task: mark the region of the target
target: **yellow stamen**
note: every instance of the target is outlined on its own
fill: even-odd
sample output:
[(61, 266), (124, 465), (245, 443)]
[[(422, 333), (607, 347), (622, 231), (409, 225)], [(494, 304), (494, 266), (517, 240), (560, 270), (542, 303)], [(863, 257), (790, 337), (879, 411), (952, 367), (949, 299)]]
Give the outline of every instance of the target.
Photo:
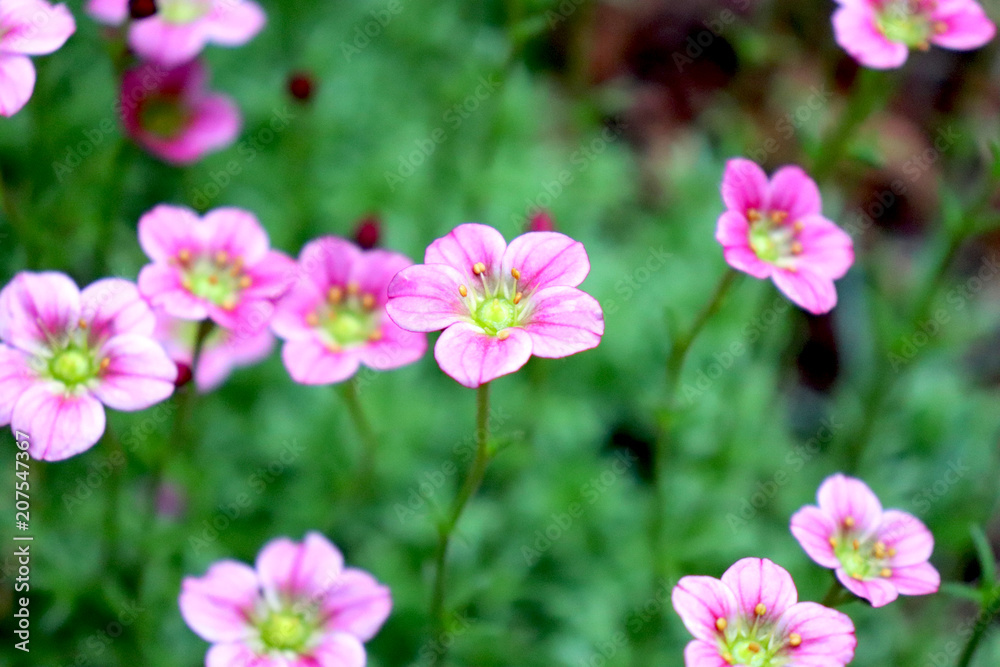
[(519, 292), (517, 292), (514, 297), (513, 302), (516, 306), (521, 301), (523, 297), (523, 293)]
[(486, 272), (486, 266), (482, 262), (478, 262), (473, 265), (473, 273), (476, 275), (480, 275)]
[(497, 338), (502, 341), (507, 339), (510, 335), (510, 333), (508, 329), (504, 329), (497, 333)]
[(792, 647), (797, 647), (802, 644), (802, 639), (800, 635), (796, 633), (791, 633), (789, 636), (789, 645)]
[(874, 555), (878, 558), (884, 558), (886, 552), (886, 548), (883, 542), (880, 541), (875, 544), (873, 551)]
[(717, 618), (715, 625), (717, 630), (721, 632), (725, 630), (728, 624), (727, 619), (723, 618)]
[(89, 327), (88, 326), (87, 322), (83, 319), (81, 318), (78, 323), (78, 327), (81, 329), (85, 330)]
[(805, 227), (804, 223), (800, 221), (796, 221), (793, 225), (793, 229), (797, 232), (801, 232)]
[(755, 222), (760, 220), (761, 218), (760, 212), (753, 208), (747, 209), (746, 215), (747, 219), (751, 222)]
[(862, 576), (858, 573), (853, 573), (852, 572), (851, 577), (856, 580), (861, 581), (863, 580)]
[(468, 295), (468, 291), (465, 285), (460, 285), (459, 288), (459, 292), (462, 297), (467, 297)]
[(250, 276), (245, 275), (240, 277), (239, 284), (240, 288), (245, 289), (249, 288), (252, 282)]
[(755, 607), (754, 611), (757, 616), (762, 616), (766, 614), (767, 610), (766, 606), (762, 603), (758, 603)]
[(887, 554), (888, 552), (889, 557), (893, 557), (897, 554), (897, 550), (894, 548), (889, 548)]
[(930, 45), (929, 41), (924, 41), (916, 45), (916, 48), (921, 51), (927, 51), (930, 49)]
[(190, 261), (191, 257), (191, 252), (186, 249), (181, 249), (178, 253), (177, 257), (179, 261), (183, 264), (185, 264)]
[(229, 255), (226, 251), (220, 250), (215, 255), (215, 260), (218, 265), (223, 266), (228, 263)]
[(372, 342), (376, 342), (382, 339), (383, 335), (381, 330), (376, 330), (371, 332), (368, 336), (368, 340)]
[(99, 365), (101, 371), (105, 370), (109, 367), (111, 362), (110, 358), (106, 357), (101, 360), (101, 361)]
[(772, 221), (779, 224), (785, 221), (788, 217), (788, 213), (784, 211), (774, 211), (770, 213), (770, 217)]
[(360, 288), (358, 283), (352, 281), (347, 284), (347, 294), (353, 296), (358, 294)]
[(234, 310), (236, 305), (235, 299), (231, 297), (227, 297), (222, 304), (223, 309), (230, 311)]
[(335, 342), (329, 342), (327, 345), (327, 349), (331, 352), (336, 353), (340, 353), (342, 350), (341, 346)]
[(801, 243), (796, 241), (791, 244), (791, 250), (793, 254), (801, 254), (803, 251), (803, 247)]
[(190, 279), (186, 277), (184, 277), (181, 281), (182, 287), (186, 288), (185, 289), (190, 291), (192, 287), (192, 284)]
[(852, 528), (855, 524), (855, 519), (851, 516), (847, 516), (843, 521), (844, 526), (848, 528)]
[(746, 648), (751, 652), (756, 654), (760, 652), (761, 648), (760, 644), (756, 642), (750, 642)]
[(948, 26), (945, 22), (941, 21), (936, 21), (933, 25), (933, 31), (937, 34), (942, 34), (948, 31)]
[(312, 327), (317, 326), (319, 322), (319, 318), (315, 312), (310, 312), (305, 316), (305, 320), (308, 325)]
[(237, 256), (233, 261), (231, 273), (234, 276), (238, 275), (241, 270), (243, 265), (243, 261), (242, 257)]
[(519, 270), (515, 268), (511, 268), (511, 273), (512, 275), (515, 280), (519, 280), (521, 276), (521, 274)]
[(371, 294), (365, 294), (362, 298), (362, 306), (367, 310), (372, 310), (376, 304), (375, 297)]
[(838, 542), (836, 538), (832, 536), (827, 540), (832, 548), (836, 548), (838, 544)]
[(217, 275), (213, 274), (208, 277), (208, 282), (213, 285), (214, 285), (218, 284), (219, 280)]
[(880, 572), (880, 576), (884, 578), (888, 578), (892, 576), (892, 570), (889, 568), (882, 568)]
[(860, 543), (858, 539), (854, 539), (852, 542), (852, 546), (855, 551), (859, 550), (860, 544)]
[(338, 286), (333, 286), (328, 289), (327, 295), (327, 299), (330, 303), (335, 304), (339, 303), (343, 297), (343, 290)]
[(721, 658), (722, 657), (728, 664), (733, 665), (734, 663), (734, 659), (731, 653), (727, 651), (723, 653), (722, 654)]

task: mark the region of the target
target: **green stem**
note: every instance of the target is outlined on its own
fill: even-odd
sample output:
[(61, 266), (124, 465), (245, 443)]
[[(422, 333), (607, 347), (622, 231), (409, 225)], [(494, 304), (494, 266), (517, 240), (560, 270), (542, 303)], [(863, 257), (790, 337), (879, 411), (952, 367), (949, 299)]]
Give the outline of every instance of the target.
[[(478, 490), (483, 480), (485, 472), (492, 455), (488, 446), (489, 436), (489, 382), (480, 386), (477, 391), (476, 448), (476, 455), (469, 472), (445, 520), (439, 527), (439, 535), (435, 560), (434, 586), (431, 608), (431, 619), (434, 629), (433, 637), (435, 640), (443, 636), (446, 631), (445, 605), (446, 599), (446, 570), (447, 554), (454, 531), (468, 502)], [(446, 657), (446, 649), (435, 653), (431, 663), (432, 667), (444, 664)]]
[(359, 398), (356, 377), (341, 385), (341, 393), (347, 409), (362, 442), (363, 448), (357, 484), (359, 493), (369, 494), (372, 489), (374, 478), (376, 454), (379, 448), (378, 438), (365, 414)]
[(829, 608), (835, 608), (852, 601), (855, 599), (854, 595), (847, 591), (835, 577), (830, 587), (820, 604)]
[(998, 610), (998, 600), (993, 599), (982, 607), (976, 624), (971, 635), (969, 637), (958, 661), (955, 667), (968, 667), (978, 647), (990, 626), (992, 621)]

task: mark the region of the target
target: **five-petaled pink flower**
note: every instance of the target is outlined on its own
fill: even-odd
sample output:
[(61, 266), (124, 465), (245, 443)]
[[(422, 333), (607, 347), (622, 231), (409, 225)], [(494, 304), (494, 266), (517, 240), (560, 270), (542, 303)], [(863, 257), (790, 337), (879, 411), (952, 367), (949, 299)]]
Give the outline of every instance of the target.
[(231, 144), (238, 136), (242, 121), (238, 108), (227, 96), (207, 92), (206, 87), (206, 71), (199, 61), (193, 61), (175, 68), (167, 69), (153, 63), (144, 63), (124, 73), (122, 84), (120, 104), (123, 124), (128, 135), (137, 143), (161, 159), (174, 164), (189, 164), (197, 161), (208, 153), (220, 150)]
[(839, 6), (832, 19), (837, 43), (861, 64), (871, 68), (884, 69), (899, 67), (906, 61), (910, 48), (925, 50), (932, 44), (954, 50), (969, 50), (981, 47), (994, 37), (996, 27), (975, 0), (836, 0)]
[[(269, 355), (274, 347), (275, 340), (263, 319), (256, 327), (251, 321), (241, 323), (241, 329), (213, 328), (206, 337), (202, 347), (197, 369), (192, 370), (195, 384), (199, 392), (209, 392), (221, 385), (236, 368), (252, 365), (261, 361)], [(171, 317), (161, 310), (155, 312), (157, 324), (155, 336), (172, 360), (178, 365), (191, 369), (199, 326), (197, 322)]]
[[(248, 0), (156, 0), (156, 14), (133, 22), (129, 25), (128, 42), (132, 50), (144, 59), (169, 67), (187, 62), (196, 57), (209, 42), (230, 47), (243, 45), (255, 36), (265, 25), (266, 17), (258, 3)], [(129, 0), (89, 0), (85, 10), (97, 20), (112, 25), (122, 24), (129, 16)]]
[(402, 270), (389, 285), (389, 317), (406, 330), (426, 332), (444, 329), (435, 346), (435, 357), (442, 370), (464, 386), (473, 388), (521, 368), (532, 355), (557, 359), (598, 346), (604, 331), (603, 313), (597, 300), (577, 288), (590, 271), (589, 259), (582, 244), (556, 232), (529, 232), (514, 239), (508, 247), (499, 231), (483, 224), (462, 224), (447, 235), (433, 242), (426, 250), (425, 263)]
[(853, 243), (848, 234), (822, 215), (820, 194), (816, 184), (800, 167), (789, 166), (779, 169), (769, 181), (763, 170), (755, 162), (740, 158), (728, 161), (721, 188), (722, 197), (728, 209), (718, 220), (716, 238), (723, 247), (725, 259), (732, 267), (761, 279), (771, 278), (777, 287), (794, 302), (812, 314), (828, 313), (836, 305), (837, 296), (833, 281), (843, 276), (854, 262)]
[(81, 291), (68, 276), (57, 272), (33, 273), (19, 273), (0, 293), (0, 423), (29, 435), (29, 454), (36, 459), (53, 461), (67, 458), (91, 448), (106, 430), (103, 404), (119, 411), (142, 410), (169, 397), (173, 393), (176, 368), (153, 337), (154, 315), (131, 282), (119, 279), (101, 279)]
[(796, 586), (786, 570), (767, 559), (745, 558), (732, 565), (722, 576), (721, 580), (706, 576), (688, 576), (681, 578), (672, 593), (672, 603), (687, 629), (696, 638), (685, 647), (684, 658), (686, 667), (728, 667), (732, 665), (762, 667), (842, 667), (853, 660), (856, 642), (853, 623), (846, 615), (813, 602), (798, 602)]
[(411, 260), (401, 254), (379, 249), (364, 251), (350, 241), (334, 237), (324, 237), (311, 242), (304, 247), (299, 256), (299, 279), (279, 303), (271, 325), (277, 335), (285, 340), (282, 353), (284, 363), (294, 381), (306, 384), (329, 384), (343, 381), (354, 375), (361, 364), (377, 370), (389, 370), (415, 362), (427, 351), (426, 334), (403, 330), (386, 316), (387, 288), (393, 277), (401, 270), (412, 265)]
[(75, 21), (65, 5), (53, 5), (43, 0), (5, 0), (0, 6), (0, 115), (10, 117), (23, 108), (33, 93), (36, 77), (34, 66), (27, 56), (49, 54), (59, 49), (76, 30)]
[(271, 541), (259, 552), (254, 569), (238, 561), (226, 560), (213, 564), (202, 578), (184, 578), (179, 601), (181, 613), (188, 626), (205, 640), (214, 643), (204, 661), (208, 667), (364, 667), (367, 658), (363, 644), (376, 634), (388, 616), (392, 606), (389, 590), (364, 571), (344, 567), (343, 556), (324, 536), (311, 531), (300, 545), (284, 537)]
[(825, 567), (835, 569), (838, 580), (851, 592), (870, 601), (873, 607), (881, 607), (895, 600), (900, 595), (922, 595), (935, 593), (940, 585), (940, 573), (928, 562), (934, 546), (933, 536), (920, 520), (908, 513), (892, 509), (884, 511), (876, 495), (860, 480), (837, 474), (826, 479), (817, 491), (818, 506), (804, 506), (791, 518), (791, 531), (812, 560)]
[(242, 209), (227, 207), (214, 209), (201, 218), (189, 208), (166, 205), (158, 205), (139, 219), (138, 230), (140, 244), (152, 262), (141, 269), (138, 281), (140, 291), (153, 307), (163, 309), (169, 316), (189, 320), (210, 319), (224, 328), (255, 332), (265, 326), (274, 309), (273, 302), (284, 294), (296, 274), (294, 262), (282, 253), (270, 249), (268, 236), (254, 215)]

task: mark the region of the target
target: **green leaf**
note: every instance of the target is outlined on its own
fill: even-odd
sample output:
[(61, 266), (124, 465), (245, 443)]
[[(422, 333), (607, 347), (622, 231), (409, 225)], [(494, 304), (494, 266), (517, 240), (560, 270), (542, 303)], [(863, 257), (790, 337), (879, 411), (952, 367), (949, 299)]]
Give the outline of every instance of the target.
[(941, 584), (940, 592), (955, 598), (964, 599), (972, 601), (981, 606), (984, 599), (984, 593), (979, 589), (966, 584), (962, 584), (954, 582), (945, 582)]
[(977, 525), (972, 525), (970, 530), (973, 541), (980, 563), (983, 587), (989, 589), (993, 589), (996, 585), (996, 559), (987, 537), (981, 528)]

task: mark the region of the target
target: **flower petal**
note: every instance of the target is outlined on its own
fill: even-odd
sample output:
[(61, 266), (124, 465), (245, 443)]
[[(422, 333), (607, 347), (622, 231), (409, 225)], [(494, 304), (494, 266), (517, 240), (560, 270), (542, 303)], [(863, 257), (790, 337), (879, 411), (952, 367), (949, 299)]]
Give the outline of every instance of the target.
[(270, 247), (269, 238), (255, 215), (249, 211), (234, 207), (219, 207), (204, 215), (201, 223), (211, 230), (206, 250), (213, 256), (220, 252), (226, 253), (230, 259), (241, 258), (245, 266), (252, 266), (264, 259)]
[(314, 326), (307, 321), (307, 317), (317, 309), (325, 300), (325, 296), (313, 282), (306, 280), (300, 280), (276, 303), (274, 315), (270, 322), (271, 329), (281, 338), (287, 340), (304, 340), (313, 339), (315, 335)]
[(147, 256), (155, 262), (166, 262), (176, 257), (183, 250), (196, 254), (203, 253), (205, 244), (200, 232), (201, 221), (194, 211), (186, 207), (161, 204), (155, 207), (141, 217), (138, 224), (138, 236), (140, 245)]
[(299, 280), (309, 280), (324, 293), (331, 286), (345, 287), (351, 278), (352, 268), (361, 261), (362, 251), (354, 244), (342, 238), (329, 236), (317, 239), (305, 245), (298, 257)]
[(172, 24), (155, 15), (130, 24), (128, 42), (133, 51), (143, 58), (168, 67), (187, 63), (196, 57), (204, 47), (207, 39), (205, 22), (197, 22), (182, 24)]
[(203, 351), (194, 378), (199, 392), (206, 393), (213, 390), (222, 384), (235, 368), (254, 364), (266, 358), (273, 348), (275, 340), (270, 331), (264, 329), (252, 334), (241, 336), (224, 329), (223, 341), (211, 347), (206, 347)]
[(394, 322), (406, 330), (418, 332), (428, 332), (446, 328), (462, 321), (470, 313), (458, 289), (464, 282), (462, 274), (453, 267), (442, 264), (429, 265), (416, 265), (403, 269), (393, 279), (388, 288), (387, 312)]
[(928, 561), (915, 565), (894, 569), (889, 579), (901, 595), (923, 595), (937, 593), (940, 587), (941, 580), (939, 572)]
[(507, 246), (500, 232), (489, 226), (476, 223), (467, 223), (458, 226), (447, 235), (432, 242), (425, 252), (425, 264), (445, 264), (457, 270), (461, 276), (460, 282), (467, 284), (479, 284), (482, 278), (473, 272), (474, 264), (483, 263), (487, 269), (485, 274), (488, 279), (497, 279), (502, 259)]
[(738, 616), (739, 604), (733, 591), (720, 580), (706, 576), (684, 576), (672, 591), (672, 604), (687, 629), (695, 638), (706, 642), (715, 643), (720, 635), (716, 625), (718, 619), (725, 619), (730, 623)]
[(13, 279), (0, 293), (0, 339), (12, 346), (27, 352), (42, 353), (47, 350), (51, 339), (65, 341), (68, 333), (76, 330), (80, 317), (80, 293), (75, 283), (67, 275), (56, 272), (23, 272), (15, 275)]
[(356, 352), (352, 349), (334, 352), (318, 340), (314, 338), (306, 340), (288, 340), (282, 348), (282, 360), (292, 379), (300, 384), (313, 385), (331, 384), (341, 382), (353, 376), (357, 371), (360, 363)]
[(721, 581), (735, 594), (739, 607), (747, 618), (756, 618), (756, 607), (760, 604), (765, 606), (764, 618), (771, 620), (778, 618), (787, 609), (797, 602), (797, 591), (793, 580), (788, 572), (768, 559), (754, 558), (744, 558), (732, 565), (722, 576)]
[(919, 564), (927, 561), (933, 552), (934, 542), (933, 535), (921, 521), (911, 514), (902, 511), (890, 509), (883, 513), (881, 523), (877, 533), (878, 539), (885, 544), (887, 549), (895, 549), (896, 555), (890, 559), (891, 567), (896, 568)]
[(399, 327), (389, 319), (385, 318), (381, 326), (381, 338), (376, 341), (370, 342), (356, 349), (357, 358), (361, 363), (370, 368), (378, 370), (389, 370), (410, 364), (420, 359), (427, 351), (427, 336), (423, 333), (407, 331)]
[(277, 299), (284, 295), (297, 281), (298, 275), (298, 265), (289, 257), (281, 252), (272, 250), (267, 252), (261, 260), (244, 271), (251, 281), (250, 286), (241, 292), (242, 298), (261, 299)]
[(590, 262), (583, 244), (563, 234), (556, 232), (528, 232), (512, 240), (503, 255), (500, 270), (505, 279), (514, 270), (518, 271), (521, 277), (517, 279), (517, 290), (527, 295), (539, 289), (558, 286), (577, 287), (586, 277), (590, 270)]
[(125, 21), (129, 16), (128, 5), (128, 0), (88, 0), (86, 7), (86, 12), (93, 18), (99, 22), (111, 25), (118, 25)]
[(801, 268), (796, 271), (781, 269), (774, 270), (771, 277), (775, 285), (793, 302), (808, 312), (819, 315), (829, 312), (837, 305), (837, 294), (832, 279), (816, 274), (811, 269)]
[(157, 137), (153, 140), (147, 141), (147, 146), (165, 160), (179, 164), (188, 164), (198, 161), (207, 154), (225, 148), (235, 141), (242, 126), (242, 116), (237, 106), (229, 97), (222, 95), (208, 95), (198, 101), (190, 110), (191, 117), (189, 123), (178, 136), (168, 139)]
[(0, 51), (26, 55), (43, 55), (52, 53), (60, 48), (76, 30), (74, 18), (65, 4), (53, 5), (46, 2), (32, 0), (20, 2), (5, 2), (6, 7), (0, 8), (0, 22), (7, 32), (0, 39)]
[(769, 211), (784, 211), (788, 213), (788, 221), (795, 222), (808, 215), (817, 215), (821, 213), (821, 197), (817, 184), (799, 166), (785, 166), (774, 173), (769, 184)]
[(377, 581), (371, 574), (358, 569), (346, 568), (322, 600), (321, 610), (324, 617), (328, 619), (325, 626), (328, 630), (341, 632), (349, 634), (364, 642), (370, 640), (378, 631), (389, 616), (392, 606), (392, 599), (389, 589)]
[(685, 667), (730, 667), (730, 663), (723, 659), (716, 644), (703, 641), (696, 639), (688, 643), (684, 652), (684, 663)]
[(141, 269), (138, 278), (138, 287), (141, 294), (153, 307), (162, 309), (170, 316), (187, 320), (201, 320), (209, 317), (209, 310), (206, 303), (186, 290), (182, 285), (180, 272), (174, 267), (164, 264), (148, 264)]
[(486, 334), (479, 328), (462, 321), (449, 327), (440, 335), (435, 347), (435, 358), (442, 370), (465, 387), (474, 388), (520, 369), (530, 358), (532, 351), (532, 338), (526, 331), (518, 328), (508, 328), (509, 337), (504, 340)]
[(0, 427), (10, 424), (13, 410), (16, 402), (35, 380), (35, 373), (31, 371), (26, 353), (0, 343)]
[(593, 297), (573, 287), (546, 287), (530, 297), (532, 310), (523, 328), (531, 337), (533, 355), (546, 358), (561, 358), (595, 347), (600, 343), (605, 327), (601, 306)]
[(717, 222), (715, 238), (725, 249), (732, 246), (741, 247), (748, 247), (749, 229), (749, 223), (743, 212), (729, 210), (722, 213)]
[(799, 233), (797, 239), (803, 245), (802, 253), (798, 256), (799, 266), (821, 276), (832, 279), (838, 279), (845, 275), (854, 261), (853, 241), (850, 236), (833, 222), (819, 215), (801, 217), (803, 228)]
[(854, 579), (842, 568), (836, 570), (836, 576), (843, 586), (857, 596), (866, 599), (876, 608), (884, 606), (894, 601), (898, 596), (898, 590), (890, 579), (878, 578), (863, 580)]
[(187, 577), (183, 580), (179, 601), (181, 615), (188, 626), (203, 639), (212, 642), (232, 642), (247, 638), (253, 631), (249, 618), (260, 598), (259, 585), (255, 571), (245, 564), (230, 560), (223, 560), (212, 565), (203, 577)]
[(264, 26), (266, 22), (266, 16), (261, 8), (257, 3), (245, 0), (228, 0), (224, 2), (216, 2), (206, 20), (206, 31), (213, 42), (227, 46), (238, 46), (244, 44), (254, 37)]
[(938, 2), (931, 14), (932, 21), (944, 24), (945, 30), (933, 34), (930, 39), (932, 43), (945, 48), (960, 50), (969, 50), (981, 47), (993, 39), (996, 33), (996, 27), (979, 4), (972, 0), (949, 0)]
[[(275, 667), (275, 661), (266, 656), (259, 656), (246, 644), (237, 642), (215, 644), (210, 647), (205, 658), (205, 667)], [(281, 667), (287, 667), (287, 663), (283, 659)]]
[(792, 516), (790, 530), (795, 538), (810, 557), (821, 566), (829, 568), (837, 568), (841, 565), (828, 539), (836, 535), (838, 528), (836, 520), (828, 513), (816, 506), (804, 506)]
[(141, 296), (135, 283), (123, 279), (109, 278), (96, 281), (81, 291), (81, 320), (87, 324), (88, 340), (90, 345), (97, 345), (111, 337), (122, 334), (132, 334), (144, 336), (152, 336), (156, 323), (153, 311)]
[(364, 667), (366, 663), (366, 654), (362, 643), (356, 638), (348, 634), (338, 633), (324, 637), (320, 645), (311, 652), (312, 661), (305, 664), (301, 660), (296, 667)]
[(336, 547), (319, 533), (309, 532), (301, 544), (286, 538), (278, 538), (271, 541), (260, 551), (255, 564), (257, 574), (266, 595), (282, 595), (292, 598), (307, 598), (320, 599), (335, 586), (343, 571), (343, 557)]
[(10, 117), (20, 111), (31, 98), (36, 80), (36, 74), (34, 66), (29, 58), (23, 56), (0, 53), (0, 115)]
[(150, 338), (133, 334), (126, 334), (111, 338), (99, 349), (98, 358), (107, 360), (108, 366), (101, 373), (98, 384), (92, 390), (95, 396), (108, 407), (124, 411), (133, 411), (147, 408), (168, 398), (174, 391), (177, 368), (160, 345)]
[(414, 264), (409, 258), (401, 254), (379, 249), (373, 249), (362, 253), (360, 260), (352, 267), (351, 280), (357, 283), (361, 292), (373, 295), (378, 305), (384, 305), (388, 298), (387, 293), (388, 287), (395, 275)]
[(724, 249), (724, 257), (727, 263), (733, 268), (744, 272), (758, 279), (765, 279), (770, 277), (776, 273), (777, 269), (773, 265), (759, 259), (756, 254), (747, 244), (743, 246), (731, 246)]
[(786, 636), (792, 633), (798, 634), (802, 642), (796, 647), (788, 647), (792, 665), (804, 667), (839, 667), (852, 662), (857, 643), (854, 625), (850, 618), (842, 613), (813, 602), (800, 602), (788, 609), (779, 621), (777, 631)]
[(53, 382), (39, 382), (27, 389), (14, 406), (11, 423), (13, 429), (28, 434), (30, 439), (29, 454), (37, 460), (56, 461), (66, 459), (89, 449), (100, 439), (105, 429), (105, 412), (100, 402), (89, 393), (67, 394), (61, 384)]
[(732, 211), (745, 214), (749, 209), (754, 209), (759, 211), (767, 209), (769, 186), (767, 176), (761, 167), (754, 162), (743, 158), (734, 158), (727, 162), (721, 186), (721, 192), (724, 203)]
[(865, 483), (858, 479), (838, 473), (827, 478), (820, 486), (817, 494), (818, 506), (840, 526), (849, 518), (853, 521), (853, 530), (864, 536), (869, 536), (877, 530), (882, 519), (882, 507), (878, 498)]
[(861, 64), (874, 69), (887, 69), (899, 67), (905, 62), (908, 56), (908, 49), (905, 44), (890, 41), (876, 28), (874, 10), (868, 3), (863, 4), (842, 5), (833, 15), (832, 19), (836, 41), (841, 47)]

